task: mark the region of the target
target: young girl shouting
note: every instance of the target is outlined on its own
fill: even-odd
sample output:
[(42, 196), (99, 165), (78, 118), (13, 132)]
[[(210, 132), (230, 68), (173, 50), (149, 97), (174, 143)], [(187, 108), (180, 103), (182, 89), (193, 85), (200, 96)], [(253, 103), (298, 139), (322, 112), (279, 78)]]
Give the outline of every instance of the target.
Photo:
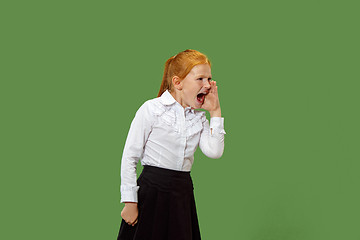
[[(201, 239), (193, 191), (193, 185), (190, 172), (194, 159), (194, 154), (198, 146), (207, 157), (214, 158), (221, 158), (224, 148), (224, 130), (216, 82), (212, 80), (210, 60), (203, 54), (195, 50), (186, 50), (166, 60), (164, 74), (158, 97), (147, 101), (139, 108), (131, 124), (124, 148), (121, 164), (121, 202), (126, 203), (121, 213), (122, 219), (118, 240), (197, 240)], [(144, 167), (140, 177), (136, 179), (136, 166), (139, 160)], [(202, 108), (210, 113), (210, 125), (203, 111), (194, 110)]]

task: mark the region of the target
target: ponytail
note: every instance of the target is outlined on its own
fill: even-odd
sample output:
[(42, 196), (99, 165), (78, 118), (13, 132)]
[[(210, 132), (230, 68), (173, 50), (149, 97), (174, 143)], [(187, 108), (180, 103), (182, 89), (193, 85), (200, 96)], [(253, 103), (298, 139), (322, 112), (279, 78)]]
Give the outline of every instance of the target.
[(173, 56), (166, 61), (164, 69), (164, 73), (162, 81), (159, 92), (157, 97), (159, 97), (167, 90), (171, 90), (171, 77), (169, 73), (169, 66), (174, 58), (176, 57), (174, 56)]

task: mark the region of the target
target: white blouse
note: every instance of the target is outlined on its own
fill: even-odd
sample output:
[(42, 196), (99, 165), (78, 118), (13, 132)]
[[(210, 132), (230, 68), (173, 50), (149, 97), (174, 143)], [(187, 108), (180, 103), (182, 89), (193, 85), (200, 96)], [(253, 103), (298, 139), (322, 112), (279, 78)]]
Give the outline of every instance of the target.
[(211, 118), (210, 126), (204, 112), (192, 109), (188, 107), (184, 109), (173, 97), (167, 90), (159, 97), (146, 101), (138, 110), (131, 124), (124, 148), (121, 163), (121, 202), (137, 202), (137, 192), (139, 188), (137, 184), (136, 165), (141, 158), (141, 165), (148, 165), (180, 171), (190, 171), (194, 160), (194, 154), (198, 146), (207, 157), (214, 158), (221, 158), (224, 148), (224, 118), (220, 117), (215, 117)]

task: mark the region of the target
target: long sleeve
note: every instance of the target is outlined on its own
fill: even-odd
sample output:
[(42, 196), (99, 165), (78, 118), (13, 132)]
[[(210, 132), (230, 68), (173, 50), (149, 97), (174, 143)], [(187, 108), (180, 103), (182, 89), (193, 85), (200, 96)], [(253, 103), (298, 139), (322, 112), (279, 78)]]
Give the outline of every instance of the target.
[(224, 129), (224, 118), (220, 117), (213, 117), (210, 121), (210, 125), (209, 122), (205, 117), (204, 125), (203, 126), (204, 128), (201, 134), (200, 139), (199, 146), (201, 150), (207, 157), (212, 158), (219, 158), (222, 156), (224, 149), (224, 134), (226, 134), (225, 130)]
[(121, 164), (121, 202), (137, 202), (137, 192), (139, 188), (136, 181), (137, 177), (136, 172), (136, 168), (137, 164), (142, 157), (144, 151), (144, 147), (151, 131), (153, 118), (149, 110), (148, 102), (145, 102), (139, 109), (136, 114), (131, 124), (125, 144), (122, 157)]

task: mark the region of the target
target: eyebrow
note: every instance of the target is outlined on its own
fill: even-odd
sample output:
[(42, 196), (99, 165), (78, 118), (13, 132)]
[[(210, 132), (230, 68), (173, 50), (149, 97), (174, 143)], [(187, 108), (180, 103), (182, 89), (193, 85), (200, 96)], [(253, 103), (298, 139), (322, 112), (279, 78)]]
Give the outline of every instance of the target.
[(195, 77), (208, 78), (212, 78), (212, 76), (208, 77), (205, 75), (200, 74), (202, 75), (198, 75)]

